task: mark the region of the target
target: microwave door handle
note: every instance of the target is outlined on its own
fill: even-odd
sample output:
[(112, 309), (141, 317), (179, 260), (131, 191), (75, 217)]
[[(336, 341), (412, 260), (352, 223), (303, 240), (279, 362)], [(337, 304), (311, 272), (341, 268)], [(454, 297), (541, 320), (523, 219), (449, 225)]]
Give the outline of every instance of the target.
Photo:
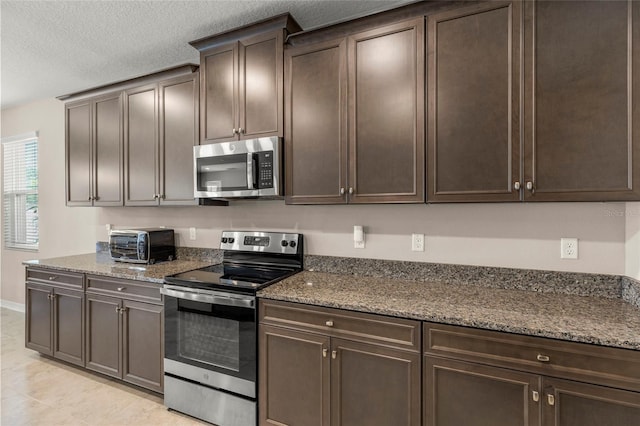
[(255, 187), (254, 183), (255, 181), (254, 159), (252, 153), (248, 153), (247, 156), (247, 188), (250, 189), (254, 189)]

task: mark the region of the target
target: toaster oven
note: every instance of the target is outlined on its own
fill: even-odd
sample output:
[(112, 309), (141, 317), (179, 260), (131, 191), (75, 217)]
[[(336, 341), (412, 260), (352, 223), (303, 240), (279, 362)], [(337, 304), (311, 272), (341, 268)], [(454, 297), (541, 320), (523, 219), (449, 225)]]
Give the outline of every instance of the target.
[(169, 261), (175, 259), (175, 238), (173, 229), (157, 228), (146, 228), (144, 229), (116, 230), (111, 231), (109, 237), (109, 247), (110, 255), (113, 260), (123, 262), (151, 264), (162, 261)]

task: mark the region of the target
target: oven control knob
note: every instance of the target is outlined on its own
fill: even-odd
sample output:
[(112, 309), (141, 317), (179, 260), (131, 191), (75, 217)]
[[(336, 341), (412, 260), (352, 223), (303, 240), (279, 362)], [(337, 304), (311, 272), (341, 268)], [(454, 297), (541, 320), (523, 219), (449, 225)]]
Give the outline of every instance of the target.
[(221, 241), (224, 245), (225, 244), (228, 242), (228, 239), (225, 237), (222, 237)]
[(233, 244), (235, 240), (233, 237), (229, 237), (231, 238), (228, 238), (228, 242), (229, 244)]
[(289, 244), (286, 240), (282, 240), (281, 242), (281, 246), (283, 247), (287, 247)]
[(289, 245), (291, 248), (295, 248), (296, 247), (296, 243), (295, 241), (291, 241), (290, 240)]

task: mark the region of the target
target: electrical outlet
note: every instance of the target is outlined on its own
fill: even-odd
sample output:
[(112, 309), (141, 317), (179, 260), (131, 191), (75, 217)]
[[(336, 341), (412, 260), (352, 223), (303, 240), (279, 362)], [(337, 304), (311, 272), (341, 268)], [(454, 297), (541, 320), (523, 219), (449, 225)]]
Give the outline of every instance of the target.
[(425, 251), (424, 236), (424, 234), (412, 234), (412, 251), (417, 251), (421, 252)]
[(189, 234), (190, 240), (196, 240), (196, 228), (194, 227), (190, 227), (189, 230)]
[(578, 238), (561, 238), (561, 259), (578, 259)]

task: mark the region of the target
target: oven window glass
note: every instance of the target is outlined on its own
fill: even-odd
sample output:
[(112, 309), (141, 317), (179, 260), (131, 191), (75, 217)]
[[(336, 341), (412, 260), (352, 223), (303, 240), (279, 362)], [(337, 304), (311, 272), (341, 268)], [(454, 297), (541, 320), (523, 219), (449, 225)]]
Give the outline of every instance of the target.
[(230, 319), (211, 317), (188, 311), (178, 311), (180, 332), (180, 336), (178, 340), (180, 357), (236, 371), (240, 369), (240, 328), (238, 322)]
[(248, 188), (247, 167), (247, 154), (231, 154), (231, 155), (197, 158), (197, 171), (198, 191), (211, 192), (216, 192), (232, 190), (245, 190)]

